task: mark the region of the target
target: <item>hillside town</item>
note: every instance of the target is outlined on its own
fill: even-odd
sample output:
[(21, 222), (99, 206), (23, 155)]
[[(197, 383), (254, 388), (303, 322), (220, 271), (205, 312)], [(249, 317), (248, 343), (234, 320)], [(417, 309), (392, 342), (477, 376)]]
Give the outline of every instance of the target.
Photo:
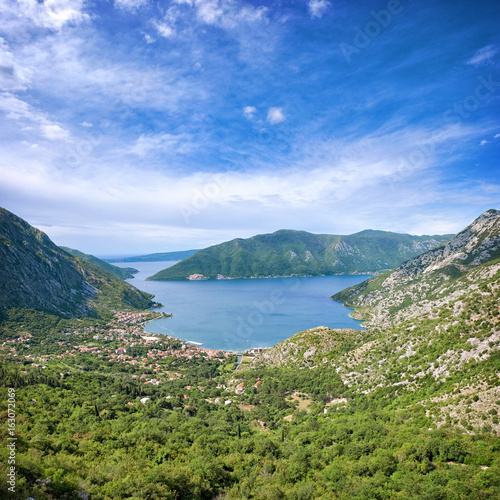
[(28, 333), (11, 339), (4, 340), (0, 345), (0, 351), (4, 351), (16, 356), (24, 356), (27, 364), (42, 369), (50, 359), (68, 360), (83, 355), (91, 355), (101, 363), (106, 362), (133, 368), (132, 378), (139, 378), (147, 384), (159, 385), (166, 380), (174, 380), (182, 377), (181, 373), (167, 369), (166, 364), (175, 365), (177, 359), (180, 363), (198, 359), (212, 360), (221, 362), (237, 354), (233, 352), (204, 348), (189, 342), (176, 339), (168, 335), (147, 334), (144, 329), (147, 322), (160, 317), (170, 316), (164, 313), (138, 312), (116, 312), (113, 320), (105, 326), (68, 327), (61, 330), (60, 335), (65, 340), (57, 340), (54, 344), (52, 354), (38, 354), (29, 346), (33, 343), (32, 335)]

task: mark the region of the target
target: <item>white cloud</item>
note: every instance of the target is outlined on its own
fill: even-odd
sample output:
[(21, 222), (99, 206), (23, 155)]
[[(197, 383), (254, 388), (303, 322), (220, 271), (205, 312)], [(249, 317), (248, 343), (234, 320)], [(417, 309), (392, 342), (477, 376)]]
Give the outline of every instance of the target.
[[(149, 15), (135, 32), (136, 42), (131, 48), (100, 34), (96, 25), (81, 29), (33, 30), (32, 18), (17, 21), (27, 26), (10, 46), (0, 39), (0, 82), (1, 142), (0, 169), (0, 198), (3, 203), (45, 211), (53, 218), (66, 217), (66, 231), (79, 230), (74, 221), (83, 218), (87, 237), (105, 238), (107, 222), (124, 244), (133, 242), (132, 232), (153, 240), (158, 250), (175, 236), (203, 238), (215, 228), (232, 227), (216, 238), (229, 239), (236, 230), (249, 234), (282, 227), (311, 228), (317, 221), (317, 231), (336, 232), (330, 213), (356, 214), (342, 222), (347, 232), (374, 226), (373, 220), (385, 220), (384, 209), (394, 212), (394, 220), (402, 220), (424, 204), (450, 197), (436, 187), (445, 167), (457, 157), (464, 142), (477, 145), (483, 137), (492, 137), (498, 130), (476, 132), (467, 120), (453, 127), (426, 129), (405, 128), (405, 115), (399, 123), (360, 138), (348, 135), (350, 128), (338, 132), (344, 139), (325, 139), (326, 128), (317, 116), (296, 125), (286, 99), (276, 98), (273, 88), (268, 102), (287, 106), (267, 108), (257, 101), (254, 87), (241, 104), (234, 104), (237, 98), (227, 99), (221, 81), (232, 87), (249, 74), (242, 71), (239, 81), (233, 80), (234, 58), (244, 54), (262, 73), (279, 68), (278, 52), (274, 61), (264, 51), (272, 52), (272, 40), (290, 26), (278, 27), (265, 10), (231, 0), (177, 0), (176, 6), (163, 10), (155, 26)], [(226, 139), (225, 128), (244, 117), (254, 121), (239, 145)], [(211, 175), (192, 171), (227, 168), (234, 168), (224, 189), (206, 190), (212, 184)], [(80, 17), (62, 13), (58, 21), (45, 21), (48, 27), (66, 26), (85, 20), (84, 0), (70, 3), (81, 8)], [(170, 37), (171, 50), (154, 54), (155, 46), (145, 46), (161, 36)], [(324, 1), (310, 1), (310, 16), (319, 18), (331, 4)], [(178, 208), (183, 205), (201, 207), (187, 224)], [(212, 126), (217, 120), (224, 120), (222, 134)], [(367, 106), (361, 99), (354, 104), (347, 99), (343, 106)], [(476, 56), (476, 63), (488, 60), (488, 51)], [(224, 39), (223, 47), (214, 48), (214, 38)], [(288, 119), (294, 127), (272, 126)], [(104, 119), (113, 121), (108, 128), (101, 127)], [(39, 25), (43, 18), (34, 5)], [(250, 77), (244, 88), (256, 84)]]
[(257, 109), (253, 106), (247, 106), (243, 108), (243, 115), (248, 119), (252, 119), (257, 111)]
[(147, 0), (114, 0), (115, 5), (120, 8), (124, 10), (135, 10), (145, 4)]
[(179, 20), (182, 16), (182, 14), (179, 8), (175, 6), (173, 6), (168, 9), (163, 17), (160, 21), (153, 20), (152, 23), (160, 35), (165, 38), (170, 38), (176, 34), (176, 25)]
[[(218, 0), (204, 0), (200, 1), (198, 0), (196, 3), (198, 17), (208, 24), (218, 24), (224, 21), (223, 18), (225, 13), (224, 9), (221, 4)], [(228, 23), (229, 19), (224, 20)]]
[(56, 124), (42, 124), (41, 127), (42, 134), (47, 138), (51, 140), (69, 139), (69, 134), (67, 130), (63, 129), (60, 125)]
[(0, 90), (5, 91), (20, 91), (28, 89), (30, 87), (31, 83), (32, 70), (22, 66), (16, 59), (8, 44), (4, 39), (0, 37)]
[(169, 38), (173, 36), (175, 33), (175, 31), (171, 26), (164, 22), (154, 22), (154, 25), (160, 35), (165, 38)]
[(0, 111), (3, 111), (7, 117), (12, 120), (19, 121), (21, 130), (28, 131), (34, 130), (33, 125), (37, 125), (39, 133), (44, 137), (51, 140), (55, 140), (66, 139), (70, 137), (69, 132), (65, 130), (62, 126), (51, 119), (47, 118), (46, 114), (38, 110), (28, 103), (9, 93), (2, 93), (0, 96)]
[[(325, 141), (304, 138), (308, 143), (293, 157), (281, 156), (266, 168), (256, 166), (251, 172), (231, 171), (219, 176), (203, 172), (174, 172), (166, 167), (170, 155), (195, 150), (194, 138), (186, 134), (144, 134), (129, 148), (118, 142), (103, 156), (91, 154), (83, 162), (74, 164), (71, 169), (58, 167), (58, 150), (43, 142), (34, 150), (19, 142), (6, 149), (0, 160), (0, 198), (5, 207), (28, 219), (27, 207), (39, 220), (52, 221), (60, 230), (56, 243), (68, 245), (68, 235), (75, 234), (71, 246), (83, 248), (89, 241), (93, 242), (92, 252), (106, 244), (132, 248), (139, 244), (137, 234), (145, 238), (140, 243), (152, 251), (159, 251), (176, 240), (181, 249), (189, 241), (194, 248), (240, 236), (246, 236), (288, 227), (313, 231), (346, 234), (366, 228), (406, 231), (449, 232), (445, 223), (447, 216), (433, 222), (435, 211), (426, 206), (450, 201), (450, 188), (440, 189), (438, 176), (434, 169), (456, 144), (458, 138), (480, 137), (481, 132), (460, 125), (447, 126), (436, 135), (440, 142), (420, 163), (409, 169), (403, 163), (415, 148), (425, 147), (429, 140), (429, 131), (424, 129), (400, 129), (390, 132), (384, 130), (361, 138)], [(489, 194), (480, 185), (466, 188), (469, 201), (474, 194), (476, 205), (494, 205), (493, 200), (498, 199), (498, 187)], [(161, 169), (156, 169), (150, 159), (158, 153), (164, 161)], [(11, 110), (22, 116), (27, 107), (17, 103), (18, 111), (12, 103)], [(332, 221), (330, 213), (342, 213), (342, 221)], [(129, 158), (130, 148), (140, 157), (140, 162)], [(450, 212), (450, 219), (454, 223), (462, 217)], [(45, 130), (57, 136), (57, 126)], [(114, 243), (101, 243), (112, 234)], [(276, 170), (276, 166), (287, 163), (289, 168)], [(457, 194), (457, 199), (464, 196), (465, 191)], [(186, 220), (186, 207), (191, 216)], [(8, 145), (8, 137), (0, 140)]]
[(272, 124), (277, 124), (282, 122), (286, 119), (285, 115), (284, 115), (281, 107), (270, 107), (268, 111), (267, 117), (267, 121)]
[(325, 0), (310, 0), (308, 4), (309, 11), (312, 18), (321, 18), (328, 8), (330, 4), (331, 3)]
[[(200, 25), (209, 25), (224, 30), (226, 34), (238, 43), (240, 58), (256, 67), (261, 67), (263, 62), (273, 50), (282, 28), (277, 25), (269, 26), (271, 22), (268, 15), (269, 8), (263, 6), (257, 7), (235, 0), (174, 0), (175, 6), (168, 10), (173, 11), (175, 20), (181, 26), (189, 26), (193, 28), (193, 16)], [(196, 34), (196, 30), (186, 28), (185, 33)], [(171, 27), (174, 25), (171, 17), (166, 24)]]
[(167, 133), (160, 133), (162, 134), (150, 135), (141, 135), (131, 149), (130, 148), (131, 153), (141, 156), (145, 156), (151, 153), (167, 153), (186, 154), (195, 149), (195, 145), (191, 136), (187, 134), (180, 134), (176, 135)]
[(481, 140), (480, 142), (480, 146), (483, 146), (489, 143), (489, 141), (485, 140)]
[(98, 108), (100, 113), (115, 110), (121, 106), (126, 113), (126, 107), (167, 111), (178, 110), (181, 106), (194, 107), (209, 94), (203, 83), (193, 79), (187, 79), (181, 65), (156, 64), (152, 65), (149, 61), (132, 57), (127, 60), (114, 57), (113, 50), (106, 41), (98, 37), (86, 38), (63, 32), (38, 39), (26, 47), (18, 49), (17, 60), (23, 60), (26, 67), (38, 69), (32, 78), (32, 85), (45, 96), (45, 103), (49, 104), (53, 100), (64, 102), (68, 113), (77, 109), (81, 111), (87, 107)]
[(480, 49), (475, 53), (473, 57), (466, 62), (466, 64), (477, 66), (482, 65), (491, 61), (498, 52), (498, 48), (493, 45), (489, 45)]
[(84, 10), (84, 0), (45, 0), (41, 3), (36, 0), (18, 0), (19, 10), (21, 15), (32, 20), (38, 26), (59, 30), (67, 24), (78, 24), (91, 18)]
[(498, 133), (494, 135), (494, 138), (500, 138), (500, 133)]
[(233, 0), (175, 0), (175, 3), (188, 5), (195, 8), (197, 17), (206, 24), (214, 25), (226, 29), (233, 29), (242, 24), (247, 23), (259, 22), (265, 19), (268, 11), (267, 7), (254, 7), (242, 4)]

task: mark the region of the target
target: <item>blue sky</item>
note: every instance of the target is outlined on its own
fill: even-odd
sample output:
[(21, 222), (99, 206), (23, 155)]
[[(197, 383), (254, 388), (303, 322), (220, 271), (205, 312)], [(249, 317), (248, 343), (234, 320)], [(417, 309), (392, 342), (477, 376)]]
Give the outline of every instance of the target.
[(368, 228), (416, 234), (454, 233), (485, 210), (500, 207), (500, 2), (380, 0), (368, 1), (107, 0), (3, 0), (0, 11), (0, 204), (46, 232), (56, 243), (96, 254), (134, 254), (202, 247), (227, 240), (287, 228), (322, 233), (348, 234)]

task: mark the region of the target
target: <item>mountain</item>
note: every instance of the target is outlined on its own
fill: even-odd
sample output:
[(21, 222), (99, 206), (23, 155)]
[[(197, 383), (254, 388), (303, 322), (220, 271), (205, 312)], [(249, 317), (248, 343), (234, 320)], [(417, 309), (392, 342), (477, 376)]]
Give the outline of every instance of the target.
[[(0, 484), (0, 496), (14, 498), (61, 499), (65, 498), (230, 499), (242, 498), (339, 499), (500, 499), (500, 372), (500, 260), (498, 256), (498, 211), (487, 211), (468, 228), (442, 246), (397, 268), (380, 282), (344, 293), (354, 301), (363, 294), (361, 312), (368, 310), (371, 326), (362, 331), (317, 327), (297, 334), (251, 360), (249, 356), (238, 357), (188, 345), (166, 335), (138, 336), (136, 323), (124, 321), (60, 319), (55, 325), (46, 317), (46, 328), (40, 328), (37, 316), (19, 318), (13, 308), (10, 320), (0, 324), (5, 334), (0, 351), (0, 389), (20, 410), (21, 418), (16, 419), (16, 477), (7, 464), (9, 451), (5, 448), (0, 465), (4, 479)], [(99, 268), (55, 248), (47, 237), (11, 214), (1, 214), (0, 239), (7, 252), (27, 260), (51, 258), (52, 270), (70, 271), (62, 259)], [(407, 284), (415, 301), (388, 313), (370, 305), (384, 299), (387, 306), (400, 300)], [(12, 268), (22, 280), (33, 271), (44, 280), (36, 260), (21, 275), (16, 266)], [(428, 301), (424, 314), (413, 314), (420, 300)]]
[(436, 246), (449, 239), (450, 235), (430, 236), (414, 236), (381, 231), (368, 230), (348, 236), (314, 234), (302, 231), (280, 230), (274, 233), (259, 235), (246, 239), (236, 239), (206, 248), (171, 267), (157, 273), (148, 279), (153, 280), (170, 280), (232, 278), (270, 277), (283, 276), (309, 276), (343, 274), (372, 273), (395, 267), (404, 261)]
[(28, 308), (63, 316), (96, 316), (101, 307), (121, 309), (134, 308), (144, 309), (153, 306), (152, 295), (141, 291), (94, 264), (77, 256), (71, 255), (54, 244), (47, 235), (5, 209), (0, 208), (0, 309), (17, 308)]
[(140, 256), (135, 256), (126, 258), (112, 259), (102, 259), (106, 262), (112, 263), (121, 262), (149, 262), (172, 261), (176, 261), (185, 259), (189, 257), (199, 250), (186, 250), (184, 251), (177, 251), (161, 253), (156, 253)]
[(126, 267), (128, 268), (122, 268), (115, 266), (92, 255), (84, 253), (78, 250), (72, 249), (68, 247), (60, 246), (60, 248), (69, 253), (80, 258), (98, 266), (116, 276), (124, 280), (129, 279), (134, 277), (134, 274), (138, 273), (137, 269)]
[[(342, 291), (331, 297), (357, 310), (359, 319), (366, 319), (368, 324), (380, 326), (387, 326), (413, 317), (425, 315), (433, 317), (433, 307), (440, 306), (453, 300), (465, 293), (476, 288), (476, 281), (493, 277), (499, 268), (497, 261), (500, 257), (500, 211), (491, 209), (485, 212), (470, 225), (445, 244), (424, 253), (403, 263), (393, 271), (370, 279), (360, 284)], [(460, 304), (456, 303), (455, 308), (460, 311)]]
[(500, 398), (500, 219), (500, 210), (488, 210), (448, 242), (402, 264), (393, 271), (337, 293), (333, 298), (356, 310), (357, 315), (367, 320), (363, 331), (333, 329), (323, 326), (299, 333), (269, 349), (255, 358), (251, 368), (282, 367), (305, 369), (328, 368), (340, 376), (343, 384), (360, 394), (397, 401), (397, 408), (425, 408), (425, 413), (435, 427), (453, 424), (467, 433), (500, 433), (497, 411)]

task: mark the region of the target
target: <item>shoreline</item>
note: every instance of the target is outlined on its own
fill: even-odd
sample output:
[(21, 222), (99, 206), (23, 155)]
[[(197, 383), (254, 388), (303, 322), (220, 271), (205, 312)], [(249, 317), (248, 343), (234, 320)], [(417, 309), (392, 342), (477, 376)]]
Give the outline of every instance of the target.
[[(377, 271), (375, 272), (341, 273), (333, 274), (298, 275), (294, 274), (289, 275), (263, 276), (252, 276), (232, 277), (228, 277), (220, 275), (216, 277), (207, 277), (200, 274), (187, 276), (187, 277), (176, 279), (156, 279), (152, 280), (148, 278), (144, 278), (143, 281), (156, 281), (173, 282), (196, 281), (220, 281), (239, 280), (262, 279), (273, 279), (296, 278), (311, 278), (318, 277), (341, 276), (367, 276), (374, 277), (385, 271)], [(190, 277), (195, 276), (197, 277)]]

